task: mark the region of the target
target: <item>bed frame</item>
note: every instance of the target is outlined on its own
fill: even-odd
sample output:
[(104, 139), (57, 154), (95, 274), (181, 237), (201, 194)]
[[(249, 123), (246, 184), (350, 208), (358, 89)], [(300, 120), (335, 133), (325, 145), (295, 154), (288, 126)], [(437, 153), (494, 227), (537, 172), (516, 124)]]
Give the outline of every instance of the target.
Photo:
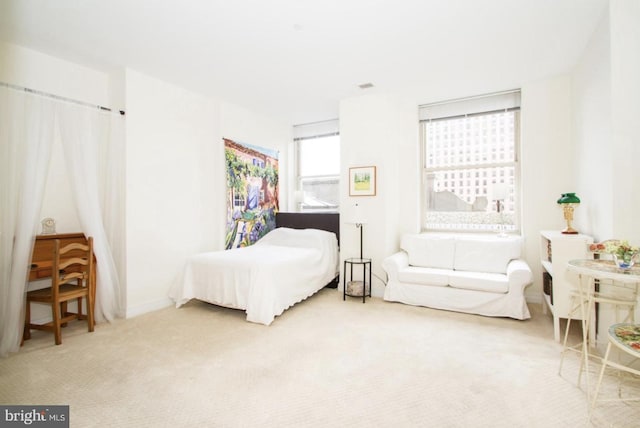
[[(340, 244), (340, 222), (338, 213), (302, 213), (278, 212), (276, 215), (276, 227), (287, 227), (295, 229), (302, 229), (311, 228), (323, 230), (335, 233), (338, 241), (338, 247)], [(335, 277), (330, 283), (325, 286), (328, 288), (337, 288), (340, 277)]]

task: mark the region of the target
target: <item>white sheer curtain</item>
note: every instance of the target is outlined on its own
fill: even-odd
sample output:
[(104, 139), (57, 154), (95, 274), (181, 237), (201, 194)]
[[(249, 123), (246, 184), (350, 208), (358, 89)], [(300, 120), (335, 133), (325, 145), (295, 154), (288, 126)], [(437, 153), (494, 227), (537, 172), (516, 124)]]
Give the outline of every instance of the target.
[(110, 114), (111, 125), (109, 141), (104, 141), (107, 146), (102, 146), (98, 155), (99, 171), (98, 175), (101, 179), (101, 204), (105, 229), (115, 265), (119, 282), (119, 298), (115, 304), (117, 308), (116, 317), (125, 317), (126, 274), (126, 253), (125, 218), (126, 214), (125, 205), (125, 140), (124, 115)]
[(53, 140), (54, 112), (54, 101), (0, 85), (0, 356), (4, 356), (19, 349), (23, 329), (24, 305), (29, 266), (33, 243), (37, 230)]
[[(112, 173), (107, 167), (99, 168), (99, 153), (112, 153), (108, 149), (111, 142), (111, 114), (82, 106), (64, 103), (57, 105), (58, 120), (65, 160), (80, 222), (85, 235), (93, 237), (97, 266), (97, 279), (95, 313), (96, 321), (111, 320), (123, 313), (120, 281), (105, 227), (101, 194), (105, 193), (105, 185), (99, 186), (101, 180), (99, 176), (100, 171), (105, 171), (107, 176)], [(108, 211), (121, 205), (118, 201), (113, 201), (116, 207), (106, 207)]]
[(38, 226), (53, 142), (59, 131), (79, 219), (84, 233), (94, 237), (94, 250), (97, 261), (96, 317), (98, 321), (124, 316), (124, 270), (125, 256), (124, 223), (124, 155), (123, 118), (100, 110), (0, 85), (0, 358), (19, 349), (23, 329), (25, 297), (31, 253)]

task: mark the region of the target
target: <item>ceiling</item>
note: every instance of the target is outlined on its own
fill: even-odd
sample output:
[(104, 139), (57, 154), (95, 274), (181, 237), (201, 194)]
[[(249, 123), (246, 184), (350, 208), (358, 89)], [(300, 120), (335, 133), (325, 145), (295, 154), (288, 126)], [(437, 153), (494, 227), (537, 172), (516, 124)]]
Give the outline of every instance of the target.
[[(411, 95), (419, 104), (519, 87), (525, 83), (571, 70), (607, 10), (608, 0), (184, 0), (2, 0), (0, 4), (0, 39), (103, 71), (127, 67), (174, 84), (230, 102), (293, 124), (337, 118), (340, 99), (371, 93), (390, 92)], [(373, 83), (373, 89), (359, 89), (363, 83)]]

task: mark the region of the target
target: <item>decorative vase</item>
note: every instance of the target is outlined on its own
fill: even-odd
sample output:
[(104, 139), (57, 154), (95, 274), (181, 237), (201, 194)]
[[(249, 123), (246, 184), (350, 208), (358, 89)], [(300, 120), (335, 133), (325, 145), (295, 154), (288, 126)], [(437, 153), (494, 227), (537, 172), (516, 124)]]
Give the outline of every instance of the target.
[(615, 263), (618, 268), (623, 269), (631, 269), (635, 264), (638, 253), (627, 252), (621, 255), (613, 254), (613, 258)]

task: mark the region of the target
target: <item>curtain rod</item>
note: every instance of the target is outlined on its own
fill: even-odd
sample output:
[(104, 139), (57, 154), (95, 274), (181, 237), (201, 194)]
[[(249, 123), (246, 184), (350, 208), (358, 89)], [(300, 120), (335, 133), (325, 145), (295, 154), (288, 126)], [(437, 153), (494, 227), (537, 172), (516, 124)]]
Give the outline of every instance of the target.
[[(0, 82), (0, 86), (4, 86), (11, 89), (18, 90), (37, 95), (80, 105), (87, 107), (96, 108), (100, 110), (105, 111), (112, 112), (113, 109), (99, 105), (73, 99), (33, 89), (24, 87), (17, 85), (11, 84), (4, 82)], [(125, 115), (125, 110), (119, 110), (120, 115)]]

